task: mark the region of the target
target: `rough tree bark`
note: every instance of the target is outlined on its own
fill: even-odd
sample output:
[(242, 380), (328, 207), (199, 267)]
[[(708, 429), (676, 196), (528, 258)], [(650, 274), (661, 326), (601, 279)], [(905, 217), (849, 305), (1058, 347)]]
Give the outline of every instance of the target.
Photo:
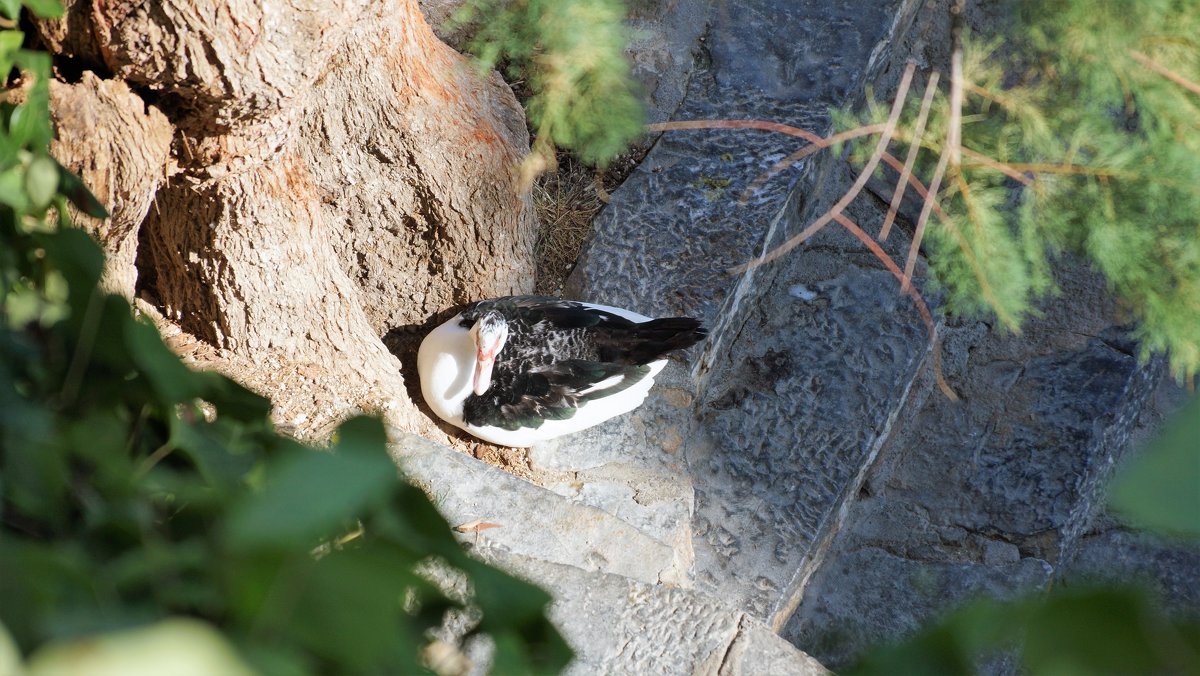
[(170, 170), (171, 124), (161, 112), (151, 107), (119, 80), (103, 80), (86, 71), (76, 85), (50, 82), (52, 104), (56, 114), (57, 138), (51, 143), (51, 153), (62, 163), (84, 176), (89, 188), (113, 212), (110, 219), (102, 222), (75, 211), (74, 221), (88, 230), (105, 249), (108, 258), (100, 286), (107, 292), (133, 297), (137, 276), (135, 265), (138, 230), (156, 193)]
[(513, 170), (529, 146), (522, 113), (510, 90), (494, 73), (489, 79), (434, 36), (413, 0), (374, 2), (203, 0), (75, 0), (65, 18), (38, 25), (43, 41), (59, 58), (60, 71), (90, 69), (74, 83), (55, 85), (52, 104), (60, 139), (54, 152), (71, 168), (80, 171), (114, 213), (110, 224), (91, 228), (109, 252), (108, 288), (140, 296), (216, 353), (216, 365), (274, 399), (277, 420), (312, 435), (352, 410), (375, 410), (403, 428), (437, 434), (406, 394), (399, 362), (380, 341), (387, 331), (425, 322), (432, 314), (468, 300), (531, 290), (534, 223), (528, 196), (516, 193)]

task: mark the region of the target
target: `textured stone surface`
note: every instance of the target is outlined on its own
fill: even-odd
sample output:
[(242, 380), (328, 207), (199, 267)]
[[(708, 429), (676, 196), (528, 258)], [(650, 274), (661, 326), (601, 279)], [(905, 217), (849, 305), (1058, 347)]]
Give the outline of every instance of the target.
[(656, 122), (672, 119), (673, 114), (685, 95), (699, 37), (706, 27), (713, 0), (640, 0), (628, 3), (627, 23), (630, 39), (626, 49), (631, 64), (631, 73), (641, 86), (647, 121)]
[[(692, 397), (683, 387), (687, 387), (682, 366), (672, 363), (658, 376), (655, 388), (644, 404), (631, 414), (574, 435), (536, 445), (529, 452), (534, 467), (570, 472), (567, 479), (542, 483), (545, 487), (573, 501), (600, 509), (628, 523), (671, 548), (677, 570), (689, 572), (693, 564), (692, 523), (694, 496), (682, 449)], [(683, 584), (690, 586), (690, 578)]]
[[(1200, 618), (1200, 543), (1139, 532), (1122, 522), (1119, 516), (1102, 512), (1085, 530), (1067, 561), (1059, 567), (1058, 576), (1068, 584), (1095, 582), (1142, 585), (1153, 593), (1166, 611), (1174, 615)], [(1155, 438), (1168, 418), (1180, 410), (1188, 396), (1185, 390), (1169, 378), (1164, 378), (1152, 396), (1130, 436), (1130, 452), (1123, 462), (1129, 462)]]
[[(710, 319), (734, 282), (724, 271), (751, 258), (779, 212), (799, 171), (795, 168), (772, 181), (742, 206), (737, 201), (743, 190), (770, 165), (802, 145), (795, 138), (761, 131), (739, 130), (670, 131), (659, 138), (649, 155), (613, 196), (612, 202), (596, 219), (593, 238), (567, 284), (565, 293), (653, 314), (696, 314)], [(859, 84), (870, 54), (887, 31), (899, 0), (879, 3), (754, 0), (736, 3), (719, 3), (713, 8), (684, 100), (675, 115), (675, 120), (760, 119), (795, 125), (821, 134), (829, 125), (828, 108), (841, 104)]]
[(1022, 591), (1043, 586), (1051, 579), (1052, 569), (1046, 562), (1031, 558), (1000, 564), (976, 562), (923, 561), (865, 544), (859, 549), (831, 556), (809, 587), (807, 596), (821, 599), (814, 607), (801, 605), (806, 628), (799, 637), (794, 634), (794, 624), (789, 625), (784, 637), (805, 648), (832, 669), (842, 669), (850, 665), (864, 647), (914, 632), (951, 605), (978, 595), (1000, 598), (1011, 597)]
[(1125, 446), (1132, 424), (1161, 372), (1158, 362), (1139, 365), (1122, 333), (1110, 327), (1112, 310), (1095, 278), (1079, 268), (1068, 268), (1059, 279), (1067, 293), (1048, 307), (1045, 317), (1030, 321), (1023, 336), (1000, 336), (979, 324), (951, 325), (946, 332), (947, 378), (963, 399), (954, 403), (935, 392), (905, 413), (906, 421), (870, 474), (822, 563), (803, 592), (803, 600), (782, 634), (835, 669), (848, 665), (868, 645), (907, 634), (941, 612), (978, 594), (1003, 596), (1045, 588), (1099, 507), (1102, 487)]
[(516, 553), (583, 569), (609, 572), (651, 583), (679, 584), (685, 581), (685, 571), (681, 569), (671, 548), (605, 512), (585, 505), (572, 503), (555, 494), (477, 460), (425, 439), (393, 430), (391, 451), (408, 477), (428, 491), (440, 511), (455, 528), (482, 523), (500, 527), (465, 528), (459, 539), (478, 545), (494, 543)]
[[(567, 285), (567, 294), (656, 314), (689, 314), (707, 319), (714, 330), (703, 367), (720, 373), (703, 381), (716, 384), (689, 409), (653, 414), (656, 429), (683, 429), (683, 453), (696, 488), (695, 545), (697, 586), (767, 619), (780, 614), (815, 539), (865, 459), (870, 456), (925, 353), (924, 330), (888, 275), (852, 241), (832, 235), (819, 253), (799, 256), (738, 281), (725, 270), (758, 254), (765, 237), (774, 242), (820, 212), (804, 208), (808, 195), (789, 196), (799, 170), (789, 170), (739, 205), (740, 193), (769, 166), (800, 145), (795, 138), (758, 131), (713, 130), (666, 133), (596, 221), (594, 237)], [(871, 55), (892, 26), (897, 3), (759, 2), (720, 5), (714, 10), (689, 89), (675, 119), (766, 119), (825, 133), (829, 125), (828, 109), (845, 101), (858, 87)], [(577, 447), (577, 454), (598, 457), (631, 446), (606, 443), (629, 432), (612, 429)], [(846, 426), (842, 410), (861, 416), (865, 425)], [(640, 458), (664, 453), (659, 446), (631, 452)], [(796, 286), (815, 288), (812, 301), (800, 299)], [(694, 397), (696, 383), (684, 381), (680, 389)], [(861, 349), (847, 356), (846, 341)], [(705, 418), (698, 429), (693, 418), (698, 411)]]
[[(835, 669), (848, 665), (869, 645), (905, 635), (940, 612), (977, 594), (1004, 596), (1045, 587), (1058, 575), (1060, 563), (1072, 556), (1102, 502), (1102, 487), (1124, 449), (1132, 424), (1159, 375), (1158, 363), (1139, 365), (1133, 354), (1136, 348), (1115, 325), (1114, 311), (1101, 279), (1065, 258), (1058, 273), (1062, 296), (1042, 306), (1043, 315), (1027, 322), (1020, 336), (998, 336), (983, 322), (955, 322), (943, 331), (946, 375), (963, 400), (953, 403), (935, 392), (924, 398), (928, 383), (918, 385), (895, 433), (880, 456), (807, 585), (800, 590), (802, 603), (781, 633)], [(905, 59), (945, 70), (947, 59), (947, 2), (935, 2), (918, 15), (872, 75), (877, 93), (887, 96)], [(966, 16), (975, 33), (1000, 32), (1004, 14), (992, 5), (971, 2)]]
[(1200, 618), (1200, 546), (1193, 542), (1174, 540), (1134, 530), (1108, 515), (1104, 515), (1093, 523), (1079, 541), (1070, 561), (1059, 574), (1068, 584), (1099, 583), (1126, 585), (1134, 584), (1147, 588), (1169, 613), (1181, 617)]
[(614, 575), (584, 572), (571, 567), (544, 563), (491, 548), (480, 548), (481, 557), (546, 587), (556, 598), (551, 610), (553, 620), (576, 652), (576, 658), (566, 672), (570, 674), (696, 674), (798, 676), (828, 674), (820, 664), (771, 632), (765, 625), (742, 612), (705, 595), (687, 590), (651, 586)]
[[(734, 602), (771, 623), (786, 619), (796, 592), (847, 494), (855, 490), (861, 470), (876, 455), (928, 351), (928, 336), (909, 299), (897, 295), (895, 279), (855, 253), (855, 243), (830, 230), (763, 273), (748, 312), (729, 342), (717, 347), (700, 408), (700, 419), (686, 448), (696, 491), (697, 587)], [(828, 204), (822, 201), (812, 213), (819, 214)]]

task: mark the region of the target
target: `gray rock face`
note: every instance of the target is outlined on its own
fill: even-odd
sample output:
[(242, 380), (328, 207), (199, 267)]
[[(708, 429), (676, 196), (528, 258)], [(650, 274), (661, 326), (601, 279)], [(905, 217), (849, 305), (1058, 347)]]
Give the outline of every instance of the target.
[[(814, 577), (797, 617), (804, 617), (804, 628), (797, 633), (795, 616), (782, 636), (795, 643), (799, 643), (833, 669), (845, 668), (859, 657), (863, 648), (916, 631), (947, 609), (948, 604), (981, 595), (996, 598), (1011, 597), (1022, 591), (1046, 585), (1052, 574), (1051, 565), (1032, 557), (1005, 563), (985, 563), (914, 560), (906, 553), (894, 553), (880, 547), (865, 544), (854, 551), (833, 553)], [(820, 599), (814, 605), (809, 599)]]
[[(493, 543), (510, 551), (550, 562), (574, 566), (582, 569), (615, 573), (635, 580), (676, 585), (685, 581), (686, 569), (680, 568), (673, 549), (605, 512), (582, 504), (569, 502), (553, 493), (449, 448), (403, 432), (393, 431), (392, 453), (408, 477), (417, 484), (426, 488), (440, 511), (455, 528), (464, 527), (459, 539), (476, 545)], [(496, 525), (479, 528), (480, 523)]]
[(536, 445), (529, 452), (535, 467), (570, 472), (568, 480), (547, 482), (547, 488), (575, 502), (600, 509), (628, 523), (671, 549), (674, 559), (674, 570), (685, 571), (679, 585), (690, 587), (694, 556), (692, 538), (692, 519), (694, 511), (694, 494), (682, 449), (693, 401), (689, 383), (680, 365), (672, 362), (657, 377), (655, 388), (642, 406), (631, 414), (571, 436)]
[(658, 122), (673, 119), (673, 114), (685, 95), (699, 37), (706, 28), (713, 0), (639, 0), (628, 4), (628, 25), (630, 38), (626, 51), (630, 61), (632, 75), (641, 86), (648, 122)]
[[(691, 314), (711, 319), (735, 282), (725, 270), (756, 255), (769, 228), (776, 222), (798, 173), (796, 168), (775, 179), (743, 205), (737, 203), (742, 191), (770, 165), (802, 145), (795, 138), (755, 130), (674, 131), (661, 136), (635, 173), (613, 194), (613, 200), (594, 223), (594, 236), (567, 283), (565, 294), (658, 315)], [(791, 124), (820, 134), (829, 127), (829, 108), (842, 104), (859, 83), (873, 49), (884, 38), (900, 0), (875, 3), (753, 0), (749, 2), (720, 3), (713, 9), (684, 101), (674, 115), (676, 120), (756, 119)]]
[(556, 597), (550, 615), (576, 652), (576, 660), (568, 667), (567, 674), (713, 674), (728, 675), (817, 676), (828, 673), (818, 662), (799, 652), (757, 620), (717, 600), (692, 591), (647, 585), (614, 575), (584, 572), (572, 567), (549, 564), (493, 549), (479, 551), (485, 559), (546, 587)]
[(835, 669), (847, 666), (869, 645), (905, 635), (946, 610), (979, 594), (1005, 597), (1045, 588), (1100, 504), (1100, 487), (1123, 450), (1132, 421), (1159, 374), (1158, 364), (1140, 366), (1116, 334), (1107, 341), (1086, 333), (1102, 308), (1079, 303), (1077, 297), (1028, 327), (1031, 334), (1042, 333), (1042, 341), (1000, 336), (973, 325), (947, 330), (948, 378), (964, 399), (953, 403), (935, 392), (911, 411), (868, 478), (782, 634)]
[[(1058, 576), (1067, 584), (1108, 583), (1141, 585), (1151, 591), (1169, 614), (1183, 618), (1200, 618), (1200, 543), (1139, 532), (1122, 522), (1120, 516), (1105, 512), (1098, 515), (1080, 536), (1072, 553), (1059, 567)], [(1188, 396), (1185, 390), (1169, 378), (1164, 378), (1141, 414), (1130, 436), (1131, 457), (1154, 439), (1167, 419), (1181, 409)], [(1134, 459), (1128, 456), (1123, 463)]]
[[(774, 619), (792, 589), (811, 545), (867, 456), (871, 455), (926, 352), (923, 327), (895, 292), (895, 284), (844, 237), (821, 241), (849, 253), (845, 259), (806, 253), (738, 281), (725, 270), (758, 254), (765, 238), (776, 243), (820, 211), (802, 208), (806, 196), (788, 197), (793, 179), (781, 175), (740, 206), (738, 196), (764, 169), (799, 146), (795, 139), (760, 131), (718, 130), (665, 133), (596, 222), (594, 238), (567, 284), (567, 294), (656, 314), (688, 314), (706, 318), (714, 330), (704, 357), (700, 382), (714, 385), (691, 410), (646, 409), (662, 429), (685, 429), (683, 452), (695, 490), (696, 585), (765, 619)], [(845, 101), (866, 70), (870, 56), (890, 29), (898, 3), (751, 2), (717, 8), (703, 42), (703, 51), (676, 119), (758, 119), (788, 123), (823, 134), (829, 127), (828, 109)], [(832, 410), (848, 402), (868, 419), (862, 428), (838, 429)], [(847, 356), (840, 347), (870, 330), (882, 350)], [(606, 441), (599, 436), (574, 442), (603, 455)], [(653, 444), (634, 454), (648, 458), (663, 451)], [(699, 393), (698, 383), (685, 381), (680, 390)], [(866, 368), (879, 368), (884, 375), (865, 378)]]
[[(1117, 326), (1102, 280), (1065, 260), (1058, 280), (1064, 292), (1024, 326), (1022, 336), (998, 336), (982, 323), (958, 322), (943, 330), (946, 375), (963, 400), (953, 403), (936, 392), (924, 397), (930, 379), (925, 376), (866, 480), (815, 570), (782, 634), (835, 669), (849, 665), (870, 645), (904, 636), (940, 613), (976, 595), (1009, 596), (1045, 588), (1079, 547), (1080, 539), (1102, 503), (1102, 487), (1126, 446), (1132, 424), (1161, 373), (1160, 363), (1138, 364), (1133, 346)], [(876, 79), (885, 93), (906, 53), (945, 70), (946, 21), (935, 10), (918, 17), (896, 51)], [(967, 18), (978, 33), (996, 29), (998, 16), (972, 7)]]
[(1059, 573), (1068, 584), (1099, 584), (1138, 585), (1150, 590), (1168, 613), (1177, 617), (1194, 619), (1200, 616), (1200, 547), (1193, 542), (1174, 540), (1137, 531), (1104, 514), (1092, 524), (1081, 538), (1070, 561)]
[[(786, 617), (824, 534), (833, 527), (834, 516), (883, 442), (928, 351), (928, 336), (909, 300), (896, 295), (896, 281), (886, 272), (870, 269), (870, 262), (845, 250), (854, 245), (831, 230), (762, 273), (758, 295), (730, 340), (717, 346), (688, 452), (696, 493), (697, 587), (735, 602), (770, 623)], [(827, 206), (822, 200), (811, 213), (819, 214)]]

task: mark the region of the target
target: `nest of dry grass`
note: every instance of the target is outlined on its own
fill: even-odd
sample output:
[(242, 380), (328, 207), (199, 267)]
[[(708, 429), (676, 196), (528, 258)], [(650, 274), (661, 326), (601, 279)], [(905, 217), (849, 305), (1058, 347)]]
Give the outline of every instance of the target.
[(541, 176), (534, 185), (532, 195), (536, 214), (540, 224), (536, 250), (536, 266), (535, 292), (542, 295), (558, 296), (562, 293), (564, 282), (573, 269), (591, 232), (594, 218), (608, 201), (609, 193), (617, 188), (637, 166), (648, 150), (648, 146), (638, 145), (611, 161), (606, 168), (600, 169), (584, 164), (563, 150), (558, 153), (556, 170)]
[(591, 232), (593, 219), (604, 205), (606, 194), (602, 192), (600, 178), (595, 170), (576, 161), (560, 160), (558, 170), (541, 176), (533, 187), (533, 201), (540, 227), (535, 251), (536, 267), (535, 292), (542, 295), (560, 296), (566, 278), (574, 267)]

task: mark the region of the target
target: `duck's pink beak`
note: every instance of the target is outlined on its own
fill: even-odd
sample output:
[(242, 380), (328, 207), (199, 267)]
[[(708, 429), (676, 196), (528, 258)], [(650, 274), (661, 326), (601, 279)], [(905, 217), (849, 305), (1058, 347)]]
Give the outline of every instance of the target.
[(481, 396), (489, 389), (491, 382), (491, 376), (495, 360), (496, 350), (489, 350), (479, 349), (474, 370), (473, 385), (473, 391), (477, 396)]

